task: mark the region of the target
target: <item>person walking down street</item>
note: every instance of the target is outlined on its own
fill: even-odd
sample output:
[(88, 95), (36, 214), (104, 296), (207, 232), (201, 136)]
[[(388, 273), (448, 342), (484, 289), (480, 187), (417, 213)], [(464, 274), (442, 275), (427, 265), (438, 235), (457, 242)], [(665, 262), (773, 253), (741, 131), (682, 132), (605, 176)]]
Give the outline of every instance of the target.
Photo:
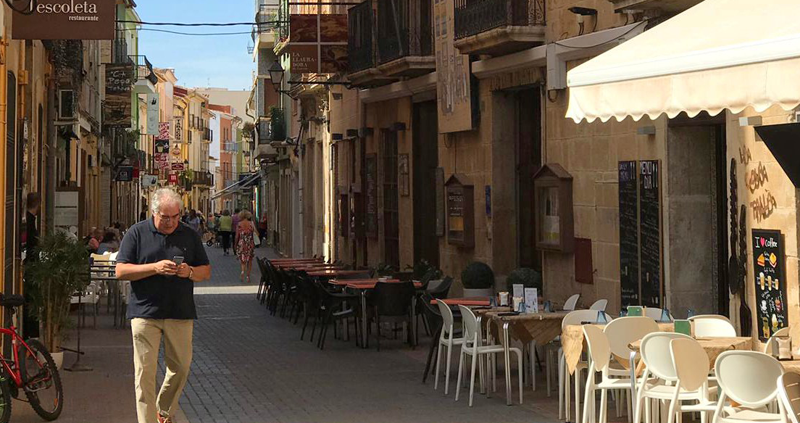
[(237, 254), (240, 261), (242, 270), (241, 277), (242, 282), (250, 283), (250, 276), (255, 245), (253, 236), (256, 230), (255, 226), (252, 221), (252, 214), (246, 210), (239, 213), (239, 223), (236, 230), (236, 237), (235, 241), (237, 248)]
[(263, 212), (258, 224), (259, 237), (260, 237), (262, 245), (266, 245), (266, 238), (268, 226), (268, 220), (267, 212)]
[[(135, 384), (138, 423), (171, 423), (189, 374), (192, 358), (192, 338), (194, 321), (197, 317), (193, 295), (194, 283), (210, 279), (211, 267), (198, 233), (180, 221), (182, 198), (168, 187), (155, 190), (151, 200), (152, 218), (138, 223), (131, 227), (123, 239), (117, 259), (116, 274), (117, 279), (132, 281), (127, 316), (131, 321), (134, 356)], [(162, 337), (165, 345), (164, 352), (166, 374), (163, 383), (156, 397), (156, 380), (159, 353)]]
[(219, 231), (222, 237), (222, 241), (223, 255), (227, 255), (228, 251), (231, 246), (231, 238), (233, 225), (232, 224), (233, 221), (231, 216), (229, 210), (224, 210), (219, 220)]
[[(240, 214), (241, 210), (238, 208), (236, 208), (232, 216), (232, 230), (233, 234), (236, 234), (239, 222), (240, 222)], [(235, 241), (234, 240), (233, 247), (233, 251), (234, 255), (237, 255), (237, 247), (238, 247)]]
[(189, 213), (188, 217), (185, 223), (197, 233), (201, 235), (201, 221), (195, 209), (191, 209)]

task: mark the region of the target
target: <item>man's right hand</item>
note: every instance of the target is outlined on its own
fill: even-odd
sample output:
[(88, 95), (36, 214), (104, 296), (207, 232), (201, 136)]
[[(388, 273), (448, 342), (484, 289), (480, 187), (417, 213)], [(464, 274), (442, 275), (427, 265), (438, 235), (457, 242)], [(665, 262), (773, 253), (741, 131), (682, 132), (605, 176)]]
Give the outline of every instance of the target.
[(173, 261), (169, 260), (163, 260), (156, 263), (154, 267), (156, 274), (163, 275), (167, 275), (169, 276), (176, 275), (178, 267)]

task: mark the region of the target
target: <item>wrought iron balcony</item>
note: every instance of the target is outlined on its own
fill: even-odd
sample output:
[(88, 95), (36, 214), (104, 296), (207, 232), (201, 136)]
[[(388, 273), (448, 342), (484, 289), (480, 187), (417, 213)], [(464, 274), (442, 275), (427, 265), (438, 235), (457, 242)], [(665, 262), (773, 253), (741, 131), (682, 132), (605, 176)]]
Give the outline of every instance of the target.
[(375, 67), (376, 63), (375, 56), (373, 29), (374, 12), (373, 9), (373, 0), (367, 0), (362, 3), (353, 7), (348, 10), (348, 49), (349, 71), (354, 73)]
[(155, 85), (158, 83), (158, 79), (154, 72), (152, 64), (149, 61), (146, 56), (142, 55), (138, 55), (136, 56), (130, 56), (134, 63), (135, 67), (135, 77), (139, 80), (146, 80)]
[(379, 70), (385, 74), (392, 76), (406, 76), (411, 77), (435, 71), (434, 47), (431, 21), (432, 11), (431, 0), (409, 0), (405, 1), (387, 0), (377, 0), (377, 38), (379, 65)]
[(455, 19), (454, 19), (456, 46), (463, 54), (504, 54), (528, 48), (544, 42), (545, 22), (545, 0), (455, 0)]
[(210, 187), (214, 185), (214, 177), (210, 172), (206, 171), (193, 171), (194, 179), (193, 184), (196, 185), (206, 186)]

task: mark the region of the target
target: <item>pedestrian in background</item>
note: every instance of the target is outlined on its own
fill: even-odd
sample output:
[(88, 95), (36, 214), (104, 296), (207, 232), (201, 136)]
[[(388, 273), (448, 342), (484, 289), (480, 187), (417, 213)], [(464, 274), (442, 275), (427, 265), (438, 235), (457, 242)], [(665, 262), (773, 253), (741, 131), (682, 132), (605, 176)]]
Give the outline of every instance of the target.
[(260, 220), (258, 226), (259, 234), (261, 241), (261, 245), (266, 245), (266, 238), (268, 226), (268, 220), (267, 212), (263, 212)]
[[(28, 193), (26, 200), (27, 205), (25, 221), (26, 225), (25, 238), (25, 262), (34, 261), (38, 261), (39, 226), (38, 218), (40, 213), (41, 205), (41, 198), (38, 193)], [(31, 283), (30, 278), (24, 277), (23, 282), (24, 297), (26, 302), (23, 319), (22, 331), (25, 338), (31, 338), (39, 336), (40, 323), (36, 313), (29, 312), (33, 307), (33, 298), (37, 296), (36, 284)]]
[(103, 238), (104, 232), (102, 228), (93, 227), (88, 240), (87, 245), (91, 253), (96, 253)]
[(230, 247), (233, 224), (232, 223), (233, 221), (231, 216), (229, 210), (224, 210), (219, 220), (219, 231), (222, 237), (222, 241), (223, 255), (227, 255)]
[(195, 209), (191, 209), (189, 213), (188, 217), (185, 223), (196, 232), (200, 234), (201, 221)]
[[(190, 370), (192, 359), (193, 320), (197, 318), (193, 295), (194, 283), (210, 279), (211, 267), (199, 235), (179, 220), (181, 215), (181, 197), (170, 188), (161, 188), (154, 193), (150, 203), (153, 218), (134, 224), (124, 238), (117, 258), (116, 275), (118, 279), (131, 281), (131, 290), (127, 313), (130, 319), (133, 342), (136, 398), (138, 423), (171, 423)], [(164, 359), (166, 368), (164, 381), (156, 397), (156, 378), (158, 371), (158, 360), (162, 337), (164, 341)]]
[[(235, 234), (237, 231), (238, 225), (240, 221), (240, 214), (241, 210), (238, 208), (236, 208), (232, 216), (232, 232)], [(233, 251), (234, 255), (237, 255), (237, 245), (235, 241), (234, 240), (233, 247)]]
[(110, 253), (117, 252), (119, 248), (119, 243), (117, 233), (109, 228), (104, 234), (102, 240), (98, 246), (96, 254), (105, 254)]
[(250, 284), (250, 276), (255, 245), (254, 240), (254, 234), (256, 230), (255, 226), (252, 221), (252, 214), (247, 210), (239, 212), (239, 222), (236, 231), (235, 243), (237, 247), (237, 254), (241, 264), (241, 279), (244, 284), (245, 280), (246, 275), (246, 282)]

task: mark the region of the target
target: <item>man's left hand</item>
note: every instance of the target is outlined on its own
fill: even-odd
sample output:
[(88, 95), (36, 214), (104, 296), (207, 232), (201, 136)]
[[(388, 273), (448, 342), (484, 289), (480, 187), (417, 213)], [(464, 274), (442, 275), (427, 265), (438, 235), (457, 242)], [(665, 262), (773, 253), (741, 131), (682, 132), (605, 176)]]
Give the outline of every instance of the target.
[(176, 275), (181, 278), (189, 278), (189, 277), (191, 273), (191, 269), (189, 265), (185, 263), (180, 264), (178, 268)]

